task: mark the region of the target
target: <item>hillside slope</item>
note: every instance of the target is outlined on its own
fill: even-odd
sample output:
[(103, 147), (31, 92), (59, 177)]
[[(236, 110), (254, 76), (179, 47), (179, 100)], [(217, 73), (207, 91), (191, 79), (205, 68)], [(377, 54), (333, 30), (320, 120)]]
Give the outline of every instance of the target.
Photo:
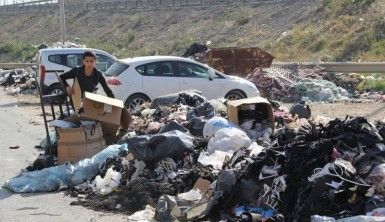
[[(194, 42), (212, 42), (212, 47), (236, 46), (240, 47), (259, 46), (273, 53), (278, 60), (285, 61), (326, 61), (367, 59), (373, 61), (379, 61), (385, 59), (384, 46), (384, 0), (294, 0), (289, 3), (271, 4), (259, 6), (251, 6), (237, 5), (230, 7), (217, 6), (213, 7), (186, 9), (173, 9), (142, 12), (124, 11), (109, 11), (67, 12), (66, 16), (67, 24), (67, 34), (69, 41), (77, 38), (89, 47), (99, 48), (113, 53), (119, 57), (158, 54), (170, 54), (179, 55), (190, 45)], [(0, 61), (11, 60), (18, 58), (25, 60), (29, 59), (32, 49), (24, 44), (54, 43), (59, 40), (59, 22), (57, 13), (45, 15), (34, 15), (0, 16)]]

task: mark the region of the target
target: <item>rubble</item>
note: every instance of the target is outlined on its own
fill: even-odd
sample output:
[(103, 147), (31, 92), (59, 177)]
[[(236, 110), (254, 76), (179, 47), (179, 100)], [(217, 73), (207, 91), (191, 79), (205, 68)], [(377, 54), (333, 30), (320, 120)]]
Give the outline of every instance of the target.
[(12, 70), (8, 70), (1, 72), (0, 73), (0, 86), (2, 86), (6, 88), (4, 89), (10, 92), (10, 94), (38, 94), (37, 89), (37, 84), (33, 76), (34, 73), (32, 73), (29, 71), (22, 69), (14, 69)]
[(255, 84), (261, 92), (262, 96), (275, 100), (278, 100), (286, 102), (295, 102), (303, 100), (317, 102), (333, 102), (347, 100), (351, 97), (347, 91), (343, 88), (336, 86), (333, 82), (323, 79), (323, 74), (319, 68), (311, 69), (300, 69), (296, 66), (286, 66), (282, 67), (274, 67), (263, 69), (256, 69), (245, 78), (247, 79)]

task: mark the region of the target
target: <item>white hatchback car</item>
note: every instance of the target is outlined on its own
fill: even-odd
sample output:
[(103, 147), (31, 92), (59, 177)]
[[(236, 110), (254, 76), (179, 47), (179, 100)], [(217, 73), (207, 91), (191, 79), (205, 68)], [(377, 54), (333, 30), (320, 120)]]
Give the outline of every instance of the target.
[(193, 89), (201, 91), (203, 95), (208, 99), (225, 98), (232, 100), (258, 96), (259, 92), (256, 86), (252, 83), (242, 78), (223, 74), (206, 65), (187, 58), (168, 56), (146, 56), (126, 59), (115, 62), (105, 73), (107, 82), (118, 99), (125, 101), (126, 107), (132, 109), (145, 102), (150, 101), (157, 97), (182, 91)]

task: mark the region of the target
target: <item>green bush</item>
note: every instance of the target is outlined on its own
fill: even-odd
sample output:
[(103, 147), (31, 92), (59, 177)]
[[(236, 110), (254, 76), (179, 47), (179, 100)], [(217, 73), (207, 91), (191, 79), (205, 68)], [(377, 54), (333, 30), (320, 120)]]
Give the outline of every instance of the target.
[(374, 91), (385, 91), (385, 80), (375, 78), (376, 75), (373, 75), (374, 78), (372, 79), (367, 79), (362, 82), (358, 85), (357, 89), (361, 91), (369, 90)]
[(23, 62), (29, 62), (35, 55), (38, 51), (38, 49), (37, 48), (33, 46), (28, 44), (10, 43), (3, 43), (1, 44), (0, 45), (0, 61), (3, 62), (14, 62), (18, 61)]

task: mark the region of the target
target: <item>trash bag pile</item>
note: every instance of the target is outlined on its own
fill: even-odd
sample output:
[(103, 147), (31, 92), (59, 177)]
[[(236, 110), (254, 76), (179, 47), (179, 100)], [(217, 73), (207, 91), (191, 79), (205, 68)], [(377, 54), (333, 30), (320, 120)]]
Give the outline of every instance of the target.
[(274, 67), (263, 69), (256, 69), (245, 78), (256, 85), (264, 97), (285, 102), (307, 101), (320, 102), (333, 102), (346, 100), (350, 98), (351, 96), (346, 89), (339, 87), (334, 83), (323, 78), (323, 74), (320, 68), (309, 69), (307, 68), (299, 68), (297, 65), (278, 67)]
[[(16, 192), (40, 192), (57, 190), (65, 188), (68, 195), (78, 198), (71, 204), (84, 206), (97, 210), (127, 213), (131, 221), (323, 221), (328, 221), (368, 214), (368, 218), (385, 215), (379, 208), (384, 207), (385, 165), (385, 123), (379, 122), (372, 124), (362, 117), (329, 120), (317, 118), (311, 119), (299, 119), (303, 122), (296, 126), (283, 123), (274, 130), (262, 127), (250, 127), (234, 124), (228, 120), (219, 101), (208, 101), (197, 92), (182, 92), (177, 94), (161, 97), (134, 113), (134, 121), (129, 132), (121, 138), (118, 145), (111, 146), (92, 158), (81, 161), (74, 165), (64, 165), (37, 171), (24, 173), (8, 181), (4, 186)], [(252, 130), (257, 131), (254, 138), (249, 137)]]
[(200, 43), (194, 43), (188, 48), (187, 48), (182, 56), (185, 57), (189, 57), (195, 59), (197, 57), (202, 57), (202, 56), (208, 49), (207, 45), (204, 45)]
[(330, 81), (331, 81), (336, 84), (336, 85), (345, 89), (350, 93), (355, 93), (355, 92), (360, 84), (361, 83), (366, 80), (365, 76), (359, 75), (361, 74), (349, 73), (325, 73), (323, 76), (324, 79)]
[(15, 69), (11, 70), (8, 70), (0, 72), (0, 86), (2, 86), (6, 88), (6, 90), (10, 91), (11, 94), (16, 94), (20, 93), (25, 94), (37, 94), (37, 84), (34, 78), (32, 78), (33, 73), (30, 73), (29, 71), (22, 69)]

